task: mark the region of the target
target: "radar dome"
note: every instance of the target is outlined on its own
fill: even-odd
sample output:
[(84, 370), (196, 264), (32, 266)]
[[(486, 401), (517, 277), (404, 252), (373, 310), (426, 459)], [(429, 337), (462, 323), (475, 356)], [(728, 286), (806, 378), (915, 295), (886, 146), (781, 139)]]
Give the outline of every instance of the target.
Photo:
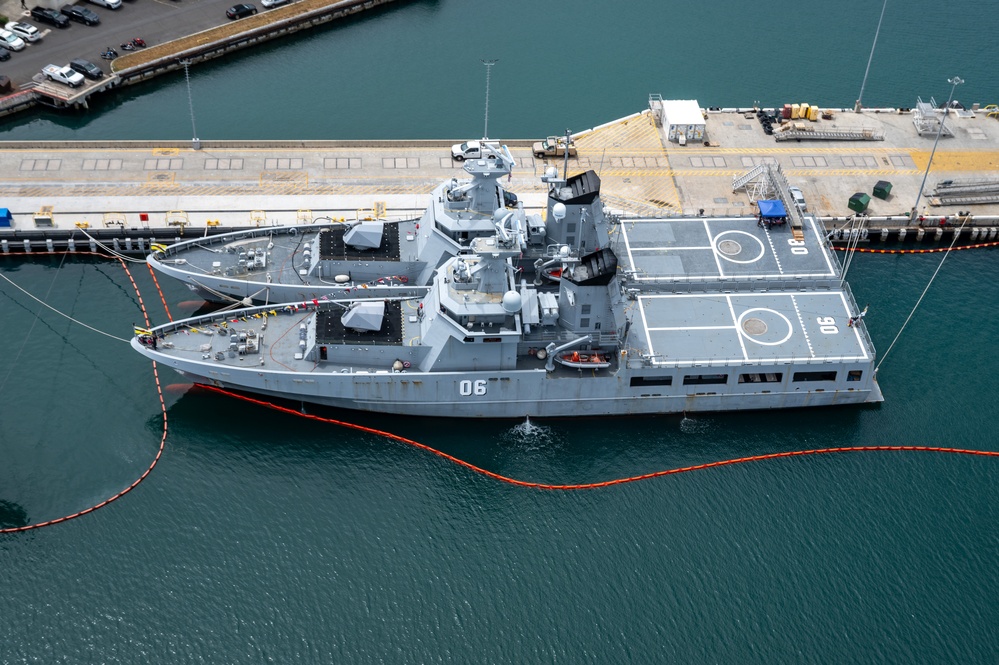
[(522, 307), (522, 297), (517, 291), (511, 290), (505, 293), (502, 299), (502, 308), (508, 313), (512, 314), (520, 311)]
[(552, 214), (555, 219), (558, 220), (565, 218), (566, 214), (566, 207), (563, 203), (559, 202), (554, 204), (552, 208)]

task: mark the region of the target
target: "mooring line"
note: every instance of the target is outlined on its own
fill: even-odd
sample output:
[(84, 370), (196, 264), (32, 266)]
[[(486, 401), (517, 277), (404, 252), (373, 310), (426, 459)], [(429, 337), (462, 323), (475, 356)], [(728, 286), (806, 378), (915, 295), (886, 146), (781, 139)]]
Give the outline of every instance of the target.
[[(152, 461), (142, 474), (127, 487), (99, 503), (80, 511), (51, 520), (17, 527), (0, 528), (0, 534), (4, 534), (28, 531), (58, 524), (89, 514), (121, 498), (130, 492), (148, 477), (160, 460), (164, 451), (168, 432), (167, 411), (156, 362), (153, 360), (152, 364), (155, 383), (163, 420), (162, 432), (158, 450)], [(119, 260), (136, 293), (145, 322), (149, 327), (149, 318), (141, 297), (140, 291), (125, 262), (119, 257), (114, 257)], [(82, 252), (77, 253), (93, 254), (102, 258), (111, 258), (98, 253)], [(81, 325), (86, 325), (74, 320)]]

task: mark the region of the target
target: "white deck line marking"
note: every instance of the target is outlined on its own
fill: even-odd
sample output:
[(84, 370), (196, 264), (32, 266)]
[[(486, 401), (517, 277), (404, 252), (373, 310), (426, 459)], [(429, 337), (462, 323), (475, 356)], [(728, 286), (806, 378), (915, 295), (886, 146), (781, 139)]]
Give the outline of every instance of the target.
[(810, 217), (809, 220), (816, 238), (820, 239), (819, 246), (828, 269), (828, 276), (835, 276), (835, 270), (832, 264), (830, 255), (833, 250), (830, 250), (825, 247), (825, 231), (820, 232), (815, 221), (815, 217)]
[(748, 361), (749, 360), (747, 351), (744, 342), (743, 337), (738, 328), (738, 322), (739, 320), (735, 313), (731, 297), (726, 294), (726, 302), (728, 306), (730, 314), (735, 325), (736, 334), (742, 351), (744, 360)]
[[(753, 278), (758, 278), (770, 276), (776, 276), (790, 278), (814, 278), (829, 277), (829, 275), (822, 273), (791, 273), (776, 275), (764, 273), (750, 275)], [(702, 276), (694, 280), (682, 280), (685, 282), (692, 282), (699, 281), (703, 282), (716, 281), (730, 281), (734, 279), (726, 276)], [(636, 281), (641, 281), (660, 280), (664, 279), (677, 280), (680, 276), (671, 275), (667, 277), (635, 277)]]
[(654, 357), (656, 355), (653, 346), (651, 335), (649, 335), (649, 330), (643, 300), (643, 298), (639, 298), (638, 303), (642, 320), (642, 324), (645, 331), (646, 342), (649, 350), (649, 355)]
[(811, 357), (815, 359), (815, 353), (812, 347), (807, 331), (794, 295), (791, 295), (790, 297), (803, 332)]
[(627, 231), (627, 224), (623, 222), (620, 226), (625, 247), (628, 257), (630, 266), (633, 271), (637, 271), (637, 269), (629, 239)]
[(733, 297), (734, 298), (744, 297), (783, 296), (816, 296), (843, 295), (844, 291), (834, 289), (827, 291), (807, 291), (803, 290), (793, 291), (770, 291), (765, 293), (748, 291), (744, 293), (721, 294), (709, 293), (665, 294), (650, 294), (641, 296), (643, 300), (678, 298), (700, 298), (698, 299)]
[(648, 251), (658, 251), (681, 250), (713, 250), (713, 246), (685, 246), (679, 247), (662, 246), (658, 247), (647, 247), (635, 248), (631, 251), (637, 252)]
[(736, 326), (679, 326), (675, 327), (664, 327), (646, 328), (650, 331), (677, 331), (700, 330), (737, 330)]
[(705, 231), (705, 232), (712, 247), (712, 254), (718, 270), (719, 276), (725, 276), (725, 274), (720, 263), (717, 250), (715, 247), (714, 238), (711, 233), (707, 218), (702, 221)]
[[(859, 347), (864, 355), (864, 360), (868, 360), (868, 355), (864, 344), (858, 329), (860, 321), (858, 323), (850, 327), (853, 330), (855, 338)], [(849, 316), (850, 310), (845, 297), (845, 293), (839, 293), (844, 309)]]
[[(652, 364), (659, 367), (665, 367), (669, 366), (691, 368), (697, 365), (703, 365), (709, 367), (742, 367), (742, 365), (723, 365), (718, 363), (732, 362), (741, 363), (746, 362), (738, 358), (720, 359), (716, 357), (712, 358), (664, 361), (651, 358)], [(752, 366), (790, 364), (800, 363), (802, 359), (798, 357), (778, 357), (776, 358), (768, 358), (758, 361), (754, 360)], [(838, 362), (859, 361), (867, 360), (865, 358), (850, 356), (836, 356), (831, 358)]]
[(779, 275), (783, 276), (783, 270), (772, 239), (769, 229), (764, 228), (764, 232), (766, 236), (775, 260), (778, 270)]

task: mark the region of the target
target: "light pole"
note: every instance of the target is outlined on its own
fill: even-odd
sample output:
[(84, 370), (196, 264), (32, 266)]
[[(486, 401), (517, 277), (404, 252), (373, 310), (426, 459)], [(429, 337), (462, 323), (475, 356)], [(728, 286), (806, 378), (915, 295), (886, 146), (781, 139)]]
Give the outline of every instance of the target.
[(194, 150), (200, 150), (200, 140), (197, 136), (193, 106), (193, 100), (189, 72), (190, 60), (184, 60), (182, 63), (184, 67), (189, 103), (189, 107), (192, 125), (192, 146)]
[(860, 92), (856, 101), (855, 108), (855, 113), (860, 113), (862, 110), (862, 99), (875, 49), (877, 40), (887, 5), (887, 0), (884, 0), (881, 14), (872, 45), (871, 51), (865, 72)]
[(945, 107), (927, 165), (922, 182), (918, 191), (916, 201), (910, 214), (910, 223), (917, 217), (919, 204), (928, 176), (936, 149), (944, 128), (944, 124), (949, 112), (954, 93), (957, 86), (964, 83), (964, 80), (956, 76), (947, 80), (952, 87)]
[(487, 70), (486, 81), (485, 113), (483, 139), (488, 139), (488, 120), (489, 102), (490, 80), (491, 69), (498, 61), (496, 58), (491, 60), (480, 60), (485, 65)]

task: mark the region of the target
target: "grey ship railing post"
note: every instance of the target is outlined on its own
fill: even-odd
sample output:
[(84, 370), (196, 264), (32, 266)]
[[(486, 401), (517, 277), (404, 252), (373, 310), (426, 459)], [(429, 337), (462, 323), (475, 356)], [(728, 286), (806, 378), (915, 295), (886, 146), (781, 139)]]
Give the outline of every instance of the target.
[(941, 118), (937, 133), (920, 187), (917, 193), (916, 201), (910, 214), (910, 223), (918, 216), (918, 207), (921, 199), (938, 143), (943, 132), (945, 122), (950, 110), (950, 104), (953, 98), (955, 90), (957, 86), (964, 83), (964, 80), (956, 76), (947, 80), (952, 85), (950, 94), (944, 108), (944, 112)]

